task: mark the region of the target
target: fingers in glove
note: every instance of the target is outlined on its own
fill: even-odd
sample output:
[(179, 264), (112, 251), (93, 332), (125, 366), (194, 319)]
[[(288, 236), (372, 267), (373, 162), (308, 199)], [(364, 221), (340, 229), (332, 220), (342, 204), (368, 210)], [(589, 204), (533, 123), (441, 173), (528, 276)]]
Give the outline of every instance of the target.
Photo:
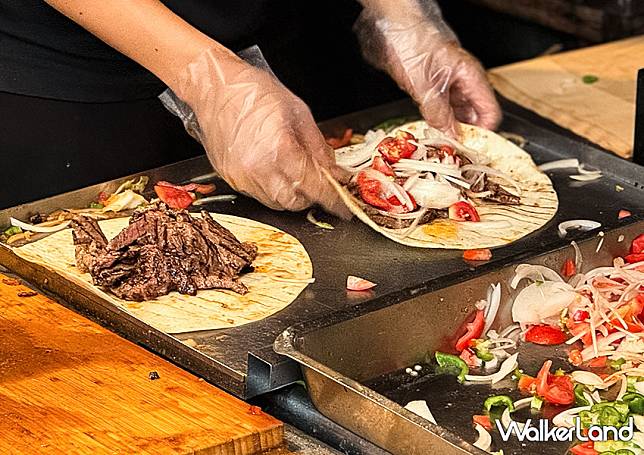
[(455, 79), (450, 90), (450, 96), (455, 113), (457, 119), (463, 122), (473, 124), (488, 129), (493, 130), (497, 128), (502, 118), (502, 113), (499, 105), (492, 88), (486, 78), (484, 70), (476, 60), (472, 59), (465, 62), (466, 67), (455, 75)]

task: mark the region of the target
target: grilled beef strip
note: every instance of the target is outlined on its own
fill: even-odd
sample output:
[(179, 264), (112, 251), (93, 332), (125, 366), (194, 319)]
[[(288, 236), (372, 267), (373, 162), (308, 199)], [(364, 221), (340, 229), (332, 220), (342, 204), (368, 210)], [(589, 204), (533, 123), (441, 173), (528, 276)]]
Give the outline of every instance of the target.
[(202, 218), (194, 218), (188, 212), (171, 210), (161, 202), (136, 211), (133, 215), (128, 226), (108, 243), (94, 220), (80, 216), (73, 221), (74, 238), (77, 249), (77, 263), (83, 265), (91, 274), (95, 284), (109, 289), (121, 299), (140, 301), (152, 299), (173, 291), (193, 295), (200, 289), (230, 289), (241, 294), (247, 293), (247, 289), (238, 279), (239, 274), (250, 266), (257, 255), (257, 247), (250, 243), (240, 243), (232, 233), (218, 223), (207, 212), (202, 212)]

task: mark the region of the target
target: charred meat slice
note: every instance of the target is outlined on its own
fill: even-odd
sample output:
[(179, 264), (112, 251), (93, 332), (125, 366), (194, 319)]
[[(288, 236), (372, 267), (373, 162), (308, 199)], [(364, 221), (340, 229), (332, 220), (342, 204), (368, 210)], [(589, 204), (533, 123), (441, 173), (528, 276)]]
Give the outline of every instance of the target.
[(484, 198), (486, 200), (506, 205), (516, 205), (520, 204), (520, 197), (510, 193), (498, 184), (493, 182), (487, 181), (486, 186), (486, 190), (491, 192), (492, 194)]
[(138, 211), (132, 217), (128, 226), (108, 243), (96, 222), (80, 216), (74, 224), (74, 240), (77, 250), (77, 263), (89, 271), (95, 284), (107, 288), (120, 298), (139, 301), (152, 299), (173, 291), (193, 295), (200, 289), (229, 289), (241, 294), (247, 293), (247, 289), (238, 279), (239, 273), (250, 267), (257, 254), (257, 248), (253, 244), (239, 242), (232, 233), (218, 223), (207, 213), (203, 212), (201, 218), (195, 218), (185, 211), (175, 211), (160, 203)]

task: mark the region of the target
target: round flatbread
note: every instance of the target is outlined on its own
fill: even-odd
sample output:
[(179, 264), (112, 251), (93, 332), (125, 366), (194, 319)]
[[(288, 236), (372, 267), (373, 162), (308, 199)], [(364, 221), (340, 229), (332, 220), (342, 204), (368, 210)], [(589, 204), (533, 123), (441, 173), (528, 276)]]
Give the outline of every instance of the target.
[[(92, 284), (91, 276), (87, 273), (80, 273), (75, 264), (75, 251), (71, 229), (65, 229), (33, 243), (14, 249), (15, 253), (24, 259), (41, 265), (57, 273), (119, 307), (153, 327), (167, 333), (180, 333), (234, 327), (263, 319), (287, 307), (312, 280), (312, 263), (303, 245), (294, 237), (274, 227), (248, 219), (228, 215), (212, 214), (213, 218), (230, 231), (242, 242), (252, 242), (258, 246), (258, 256), (253, 263), (254, 271), (241, 276), (241, 280), (248, 288), (249, 292), (243, 296), (229, 290), (199, 290), (196, 296), (185, 295), (174, 292), (152, 300), (137, 302), (123, 300)], [(118, 218), (98, 222), (109, 241), (128, 225), (129, 218)]]
[[(471, 249), (496, 247), (508, 244), (525, 236), (539, 229), (548, 223), (555, 215), (558, 207), (558, 197), (549, 178), (539, 170), (528, 153), (519, 147), (495, 133), (470, 125), (462, 124), (461, 144), (486, 156), (489, 161), (487, 165), (511, 176), (521, 188), (521, 203), (517, 205), (506, 205), (480, 200), (473, 200), (482, 222), (458, 222), (447, 219), (440, 219), (417, 227), (410, 233), (406, 233), (407, 229), (390, 229), (377, 224), (361, 209), (361, 202), (327, 173), (327, 176), (353, 214), (376, 231), (399, 243), (411, 246), (429, 248)], [(416, 121), (402, 126), (393, 131), (402, 130), (410, 132), (418, 138), (422, 138), (427, 125), (424, 121)], [(504, 181), (488, 176), (490, 180), (510, 189), (512, 188)], [(337, 157), (346, 155), (349, 147), (335, 151)]]

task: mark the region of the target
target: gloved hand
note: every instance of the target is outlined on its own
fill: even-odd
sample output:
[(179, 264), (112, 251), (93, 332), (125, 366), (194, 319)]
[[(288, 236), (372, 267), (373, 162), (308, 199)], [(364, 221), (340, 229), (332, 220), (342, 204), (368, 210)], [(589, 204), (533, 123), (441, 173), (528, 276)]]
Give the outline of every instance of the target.
[(371, 64), (387, 72), (418, 104), (422, 115), (429, 124), (454, 136), (459, 133), (457, 120), (490, 129), (497, 127), (501, 119), (501, 111), (481, 64), (460, 46), (453, 33), (443, 21), (439, 9), (432, 0), (415, 0), (397, 3), (395, 12), (380, 10), (378, 1), (362, 0), (365, 7), (354, 27), (361, 43), (363, 54)]
[(346, 177), (344, 171), (336, 166), (334, 152), (326, 143), (305, 103), (289, 91), (269, 72), (253, 67), (224, 49), (212, 48), (205, 51), (182, 72), (172, 87), (176, 95), (193, 109), (200, 127), (197, 132), (211, 162), (219, 174), (235, 189), (253, 197), (272, 209), (298, 211), (317, 203), (330, 212), (348, 218), (349, 212), (323, 174), (324, 167), (339, 181)]

